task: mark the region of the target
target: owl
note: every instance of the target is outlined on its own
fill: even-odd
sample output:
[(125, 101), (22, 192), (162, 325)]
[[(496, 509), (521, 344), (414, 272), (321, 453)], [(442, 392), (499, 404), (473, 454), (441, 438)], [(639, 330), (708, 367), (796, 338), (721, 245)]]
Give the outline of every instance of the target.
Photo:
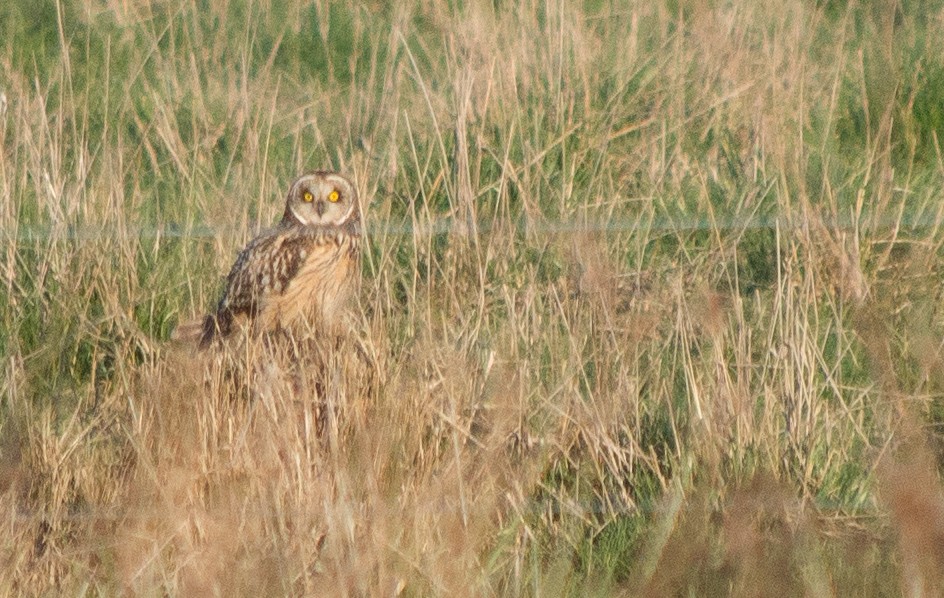
[(330, 329), (336, 324), (342, 309), (349, 303), (359, 269), (360, 215), (357, 194), (354, 186), (347, 178), (334, 172), (319, 170), (300, 176), (289, 188), (283, 217), (278, 225), (254, 238), (239, 254), (226, 279), (224, 292), (214, 311), (203, 318), (199, 330), (199, 344), (202, 349), (244, 326), (258, 332), (292, 329), (302, 323), (317, 329)]

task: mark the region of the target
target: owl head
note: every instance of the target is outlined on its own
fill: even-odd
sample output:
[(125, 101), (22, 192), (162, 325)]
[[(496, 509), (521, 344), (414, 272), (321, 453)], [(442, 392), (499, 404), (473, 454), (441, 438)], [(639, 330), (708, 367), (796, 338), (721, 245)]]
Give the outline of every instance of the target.
[(283, 224), (293, 224), (306, 226), (315, 225), (340, 225), (358, 217), (358, 202), (355, 187), (348, 179), (341, 175), (330, 171), (315, 171), (301, 176), (292, 183), (287, 196), (285, 213), (282, 220)]

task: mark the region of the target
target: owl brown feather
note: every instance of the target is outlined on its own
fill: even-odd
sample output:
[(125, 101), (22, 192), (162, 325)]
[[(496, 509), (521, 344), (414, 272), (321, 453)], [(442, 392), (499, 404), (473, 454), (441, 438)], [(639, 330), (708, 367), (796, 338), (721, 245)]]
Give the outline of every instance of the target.
[[(344, 284), (335, 279), (347, 280), (353, 273), (358, 254), (357, 239), (359, 235), (356, 225), (338, 228), (301, 226), (287, 229), (280, 227), (253, 240), (239, 255), (226, 280), (226, 288), (215, 312), (205, 316), (200, 345), (206, 347), (215, 337), (225, 337), (232, 332), (234, 324), (242, 318), (262, 320), (259, 327), (266, 329), (284, 327), (300, 316), (306, 315), (323, 320), (331, 315), (333, 298), (342, 295)], [(301, 279), (299, 274), (308, 270), (316, 275)]]
[(230, 335), (238, 326), (247, 325), (257, 331), (291, 328), (300, 322), (322, 327), (329, 327), (341, 308), (348, 302), (357, 276), (359, 256), (360, 221), (356, 192), (352, 183), (340, 175), (326, 171), (316, 171), (298, 178), (292, 185), (287, 196), (285, 213), (279, 225), (253, 239), (239, 254), (226, 279), (224, 291), (214, 311), (203, 318), (199, 326), (184, 324), (174, 338), (199, 337), (199, 346), (206, 347), (215, 340)]

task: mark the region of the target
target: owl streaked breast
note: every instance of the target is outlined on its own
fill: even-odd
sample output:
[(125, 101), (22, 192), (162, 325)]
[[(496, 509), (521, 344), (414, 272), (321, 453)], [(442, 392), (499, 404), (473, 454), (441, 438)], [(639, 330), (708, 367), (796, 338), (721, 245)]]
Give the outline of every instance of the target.
[(350, 301), (358, 268), (358, 238), (345, 231), (320, 231), (322, 234), (297, 248), (299, 264), (291, 276), (277, 279), (275, 283), (278, 292), (268, 293), (259, 306), (255, 326), (262, 330), (293, 327), (303, 322), (313, 325), (325, 327), (331, 326), (340, 312)]

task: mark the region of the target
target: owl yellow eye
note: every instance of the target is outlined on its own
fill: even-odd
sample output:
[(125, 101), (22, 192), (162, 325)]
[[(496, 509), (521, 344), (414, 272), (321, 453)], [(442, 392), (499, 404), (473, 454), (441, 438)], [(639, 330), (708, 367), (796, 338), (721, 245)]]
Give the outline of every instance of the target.
[(332, 202), (336, 202), (340, 199), (340, 195), (338, 191), (337, 190), (333, 190), (328, 196), (328, 200)]
[(314, 198), (313, 194), (309, 191), (305, 191), (303, 195), (303, 200), (306, 202), (312, 202)]

